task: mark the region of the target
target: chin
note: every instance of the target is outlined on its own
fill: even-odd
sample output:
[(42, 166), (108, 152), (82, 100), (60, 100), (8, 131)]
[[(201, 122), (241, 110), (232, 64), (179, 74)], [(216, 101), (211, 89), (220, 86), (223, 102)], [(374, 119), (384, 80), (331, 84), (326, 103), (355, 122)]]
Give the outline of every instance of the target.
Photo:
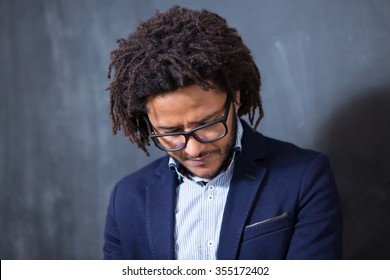
[(220, 169), (206, 169), (201, 170), (201, 169), (199, 170), (189, 170), (192, 174), (198, 177), (206, 179), (211, 180), (217, 176), (220, 172)]

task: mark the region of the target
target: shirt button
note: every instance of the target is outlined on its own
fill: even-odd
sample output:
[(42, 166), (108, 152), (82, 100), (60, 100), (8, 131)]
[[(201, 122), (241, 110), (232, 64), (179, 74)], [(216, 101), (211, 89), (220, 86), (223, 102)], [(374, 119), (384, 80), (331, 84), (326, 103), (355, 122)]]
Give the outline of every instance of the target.
[(214, 189), (214, 186), (210, 186), (209, 189), (212, 190)]
[(208, 198), (209, 200), (213, 200), (214, 197), (211, 195), (209, 195)]
[(214, 244), (213, 241), (211, 241), (211, 240), (207, 242), (208, 247), (213, 247)]

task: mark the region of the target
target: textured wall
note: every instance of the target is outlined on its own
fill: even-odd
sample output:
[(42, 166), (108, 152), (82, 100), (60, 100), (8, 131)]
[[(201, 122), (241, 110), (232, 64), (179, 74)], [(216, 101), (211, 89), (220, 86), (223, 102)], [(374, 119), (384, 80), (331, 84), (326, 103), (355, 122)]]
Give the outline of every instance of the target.
[(137, 169), (162, 154), (153, 150), (151, 158), (147, 158), (121, 135), (113, 137), (108, 116), (107, 71), (109, 52), (116, 47), (115, 40), (133, 31), (138, 21), (149, 18), (156, 9), (165, 10), (175, 3), (192, 8), (206, 8), (219, 13), (238, 29), (246, 43), (251, 49), (262, 74), (263, 84), (262, 92), (266, 116), (259, 129), (264, 134), (328, 153), (332, 162), (340, 190), (345, 221), (345, 257), (349, 259), (370, 259), (390, 258), (390, 63), (390, 2), (386, 0), (367, 1), (363, 0), (232, 1), (156, 1), (84, 0), (80, 1), (50, 0), (0, 0), (0, 259), (98, 259), (102, 257), (103, 228), (108, 197), (115, 182), (124, 175)]

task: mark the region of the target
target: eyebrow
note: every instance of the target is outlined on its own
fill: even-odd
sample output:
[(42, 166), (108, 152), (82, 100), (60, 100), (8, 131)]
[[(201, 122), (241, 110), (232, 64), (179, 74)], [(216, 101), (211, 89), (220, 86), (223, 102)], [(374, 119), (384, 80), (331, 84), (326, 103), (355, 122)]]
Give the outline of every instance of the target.
[[(203, 124), (211, 119), (216, 116), (219, 112), (215, 112), (210, 114), (202, 118), (202, 119), (190, 122), (188, 123), (191, 124), (195, 125), (199, 125)], [(160, 125), (154, 127), (159, 130), (169, 131), (173, 131), (177, 129), (179, 127), (177, 126), (166, 126)]]

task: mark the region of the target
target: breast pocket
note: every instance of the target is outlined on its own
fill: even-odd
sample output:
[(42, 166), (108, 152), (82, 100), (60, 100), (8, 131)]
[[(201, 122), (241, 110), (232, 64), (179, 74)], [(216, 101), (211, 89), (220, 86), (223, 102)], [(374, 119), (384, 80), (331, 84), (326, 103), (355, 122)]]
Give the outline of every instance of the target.
[(291, 225), (291, 218), (288, 212), (285, 212), (277, 216), (272, 217), (268, 219), (257, 222), (254, 223), (246, 226), (244, 230), (243, 239), (244, 242), (251, 239), (277, 231), (285, 229), (288, 229)]
[(286, 212), (268, 219), (253, 223), (245, 227), (243, 235), (243, 239), (240, 248), (238, 258), (241, 259), (253, 260), (266, 259), (285, 259), (287, 252), (292, 230), (292, 219), (288, 212)]

